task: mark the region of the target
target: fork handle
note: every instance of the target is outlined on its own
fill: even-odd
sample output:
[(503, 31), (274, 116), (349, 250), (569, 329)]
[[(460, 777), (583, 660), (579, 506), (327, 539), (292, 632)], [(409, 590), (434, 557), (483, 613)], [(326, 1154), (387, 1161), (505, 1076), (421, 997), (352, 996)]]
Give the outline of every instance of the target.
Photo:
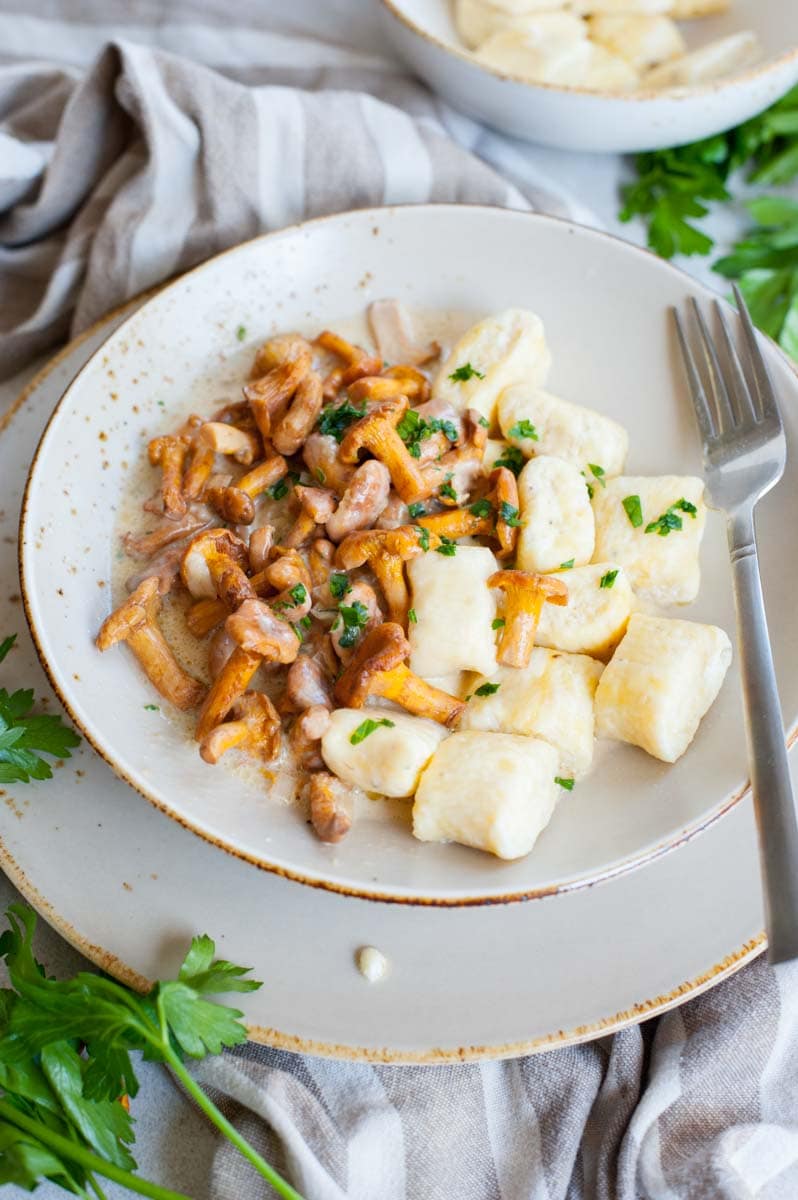
[(738, 624), (738, 638), (754, 806), (758, 829), (770, 963), (777, 963), (798, 958), (798, 813), (793, 792), (780, 703), (760, 576), (753, 513), (752, 509), (729, 519), (729, 536)]

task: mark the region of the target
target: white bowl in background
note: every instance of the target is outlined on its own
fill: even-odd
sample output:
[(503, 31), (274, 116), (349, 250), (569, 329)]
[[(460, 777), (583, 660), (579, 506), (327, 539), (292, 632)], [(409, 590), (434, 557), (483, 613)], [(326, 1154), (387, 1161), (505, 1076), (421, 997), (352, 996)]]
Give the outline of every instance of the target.
[(736, 0), (726, 15), (683, 23), (689, 44), (695, 46), (747, 28), (755, 31), (764, 49), (765, 60), (734, 76), (699, 87), (669, 91), (638, 91), (616, 94), (575, 87), (536, 84), (479, 63), (463, 44), (456, 31), (450, 0), (381, 0), (387, 31), (398, 53), (429, 86), (457, 109), (508, 134), (552, 147), (580, 151), (629, 153), (692, 142), (729, 129), (765, 109), (798, 81), (798, 2), (781, 0)]
[[(458, 845), (423, 844), (411, 837), (409, 802), (367, 802), (358, 811), (350, 835), (335, 847), (320, 843), (300, 810), (270, 793), (264, 780), (201, 761), (190, 728), (163, 704), (153, 712), (154, 690), (123, 646), (100, 655), (93, 640), (112, 603), (110, 583), (118, 550), (120, 495), (152, 436), (240, 394), (257, 343), (279, 329), (316, 332), (360, 311), (371, 301), (394, 294), (411, 307), (488, 313), (519, 305), (541, 314), (554, 359), (552, 391), (605, 412), (630, 430), (630, 474), (699, 473), (700, 451), (667, 307), (711, 295), (675, 268), (615, 238), (553, 218), (476, 206), (434, 205), (358, 211), (316, 220), (230, 249), (159, 292), (112, 334), (66, 390), (42, 438), (32, 467), (22, 515), (20, 547), (25, 608), (40, 656), (73, 721), (120, 776), (177, 821), (242, 858), (295, 879), (348, 893), (425, 904), (465, 904), (546, 895), (593, 883), (649, 860), (709, 825), (744, 794), (748, 767), (736, 664), (686, 756), (671, 768), (631, 746), (599, 744), (593, 773), (563, 798), (530, 857), (509, 864)], [(757, 510), (761, 559), (788, 729), (798, 722), (798, 638), (790, 514), (798, 510), (798, 378), (773, 344), (763, 343), (783, 405), (791, 452), (787, 476)], [(734, 612), (724, 520), (710, 512), (702, 553), (703, 583), (699, 601), (677, 615), (734, 629)]]

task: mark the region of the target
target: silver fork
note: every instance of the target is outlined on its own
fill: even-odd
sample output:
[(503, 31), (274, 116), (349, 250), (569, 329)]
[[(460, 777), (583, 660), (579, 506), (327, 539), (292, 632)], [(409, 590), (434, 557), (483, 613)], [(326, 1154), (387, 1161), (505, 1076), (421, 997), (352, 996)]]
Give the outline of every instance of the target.
[(726, 513), (737, 612), (738, 636), (754, 804), (758, 830), (770, 963), (798, 959), (798, 813), (792, 787), (778, 691), (759, 571), (754, 518), (756, 503), (782, 479), (786, 463), (786, 440), (774, 390), (751, 318), (740, 290), (734, 286), (742, 333), (738, 351), (722, 304), (714, 302), (720, 337), (720, 350), (713, 341), (697, 301), (691, 300), (700, 364), (696, 360), (685, 325), (676, 309), (672, 309), (704, 451), (705, 478), (709, 505)]

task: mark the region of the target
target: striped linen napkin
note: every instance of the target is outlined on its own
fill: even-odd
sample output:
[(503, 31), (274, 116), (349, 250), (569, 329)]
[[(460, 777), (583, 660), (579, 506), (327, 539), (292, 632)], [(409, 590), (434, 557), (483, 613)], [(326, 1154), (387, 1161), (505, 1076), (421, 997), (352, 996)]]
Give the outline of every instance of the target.
[[(17, 0), (0, 0), (0, 378), (129, 297), (240, 240), (309, 216), (373, 204), (445, 200), (533, 208), (591, 222), (591, 212), (544, 168), (546, 153), (533, 154), (455, 114), (400, 72), (380, 40), (372, 0), (238, 0), (234, 8), (220, 0)], [(794, 1200), (798, 1195), (798, 966), (772, 971), (761, 959), (710, 992), (660, 1019), (590, 1044), (503, 1063), (409, 1068), (341, 1064), (249, 1046), (198, 1066), (198, 1074), (250, 1140), (289, 1175), (308, 1200)], [(226, 1144), (216, 1154), (210, 1192), (215, 1200), (253, 1200), (271, 1193)]]

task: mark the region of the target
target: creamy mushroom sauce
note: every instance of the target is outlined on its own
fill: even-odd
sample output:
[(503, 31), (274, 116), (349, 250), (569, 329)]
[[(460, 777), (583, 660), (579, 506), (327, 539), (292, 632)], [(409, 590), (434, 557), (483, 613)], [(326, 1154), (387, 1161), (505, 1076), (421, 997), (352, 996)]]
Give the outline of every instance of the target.
[[(127, 475), (127, 485), (120, 496), (115, 531), (116, 541), (112, 571), (112, 592), (114, 608), (128, 595), (127, 580), (144, 569), (146, 563), (128, 557), (122, 550), (122, 536), (127, 532), (142, 533), (159, 519), (143, 511), (141, 503), (158, 492), (161, 470), (148, 464), (146, 443), (152, 437), (175, 428), (198, 407), (195, 401), (177, 398), (173, 406), (154, 408), (152, 423), (141, 436), (141, 447)], [(193, 601), (183, 589), (176, 589), (164, 598), (158, 620), (166, 639), (183, 669), (204, 683), (209, 684), (208, 647), (212, 634), (196, 639), (186, 627), (185, 616)], [(213, 769), (226, 768), (250, 780), (267, 781), (273, 796), (287, 803), (294, 801), (305, 774), (297, 771), (287, 737), (283, 737), (280, 758), (264, 767), (240, 750), (229, 751)], [(437, 341), (442, 347), (442, 356), (475, 319), (474, 313), (463, 310), (433, 310), (408, 307), (414, 330), (420, 341)], [(281, 535), (292, 523), (290, 507), (283, 501), (273, 501), (264, 496), (258, 500), (253, 528), (269, 523), (275, 526), (278, 543)], [(371, 350), (374, 346), (365, 313), (329, 322), (326, 326), (346, 339)], [(246, 381), (256, 348), (283, 329), (279, 325), (271, 330), (248, 329), (245, 343), (238, 357), (240, 386)], [(189, 739), (193, 738), (197, 713), (180, 711), (154, 693), (161, 715), (177, 726)], [(283, 690), (284, 673), (260, 669), (255, 676), (250, 687), (265, 692), (275, 703)], [(224, 383), (211, 405), (203, 405), (201, 415), (208, 416), (212, 407), (239, 400), (241, 391), (229, 386), (227, 369)], [(298, 330), (312, 338), (325, 326), (320, 322), (312, 328)], [(380, 707), (392, 707), (388, 701), (380, 701)], [(248, 468), (236, 468), (239, 475)]]

